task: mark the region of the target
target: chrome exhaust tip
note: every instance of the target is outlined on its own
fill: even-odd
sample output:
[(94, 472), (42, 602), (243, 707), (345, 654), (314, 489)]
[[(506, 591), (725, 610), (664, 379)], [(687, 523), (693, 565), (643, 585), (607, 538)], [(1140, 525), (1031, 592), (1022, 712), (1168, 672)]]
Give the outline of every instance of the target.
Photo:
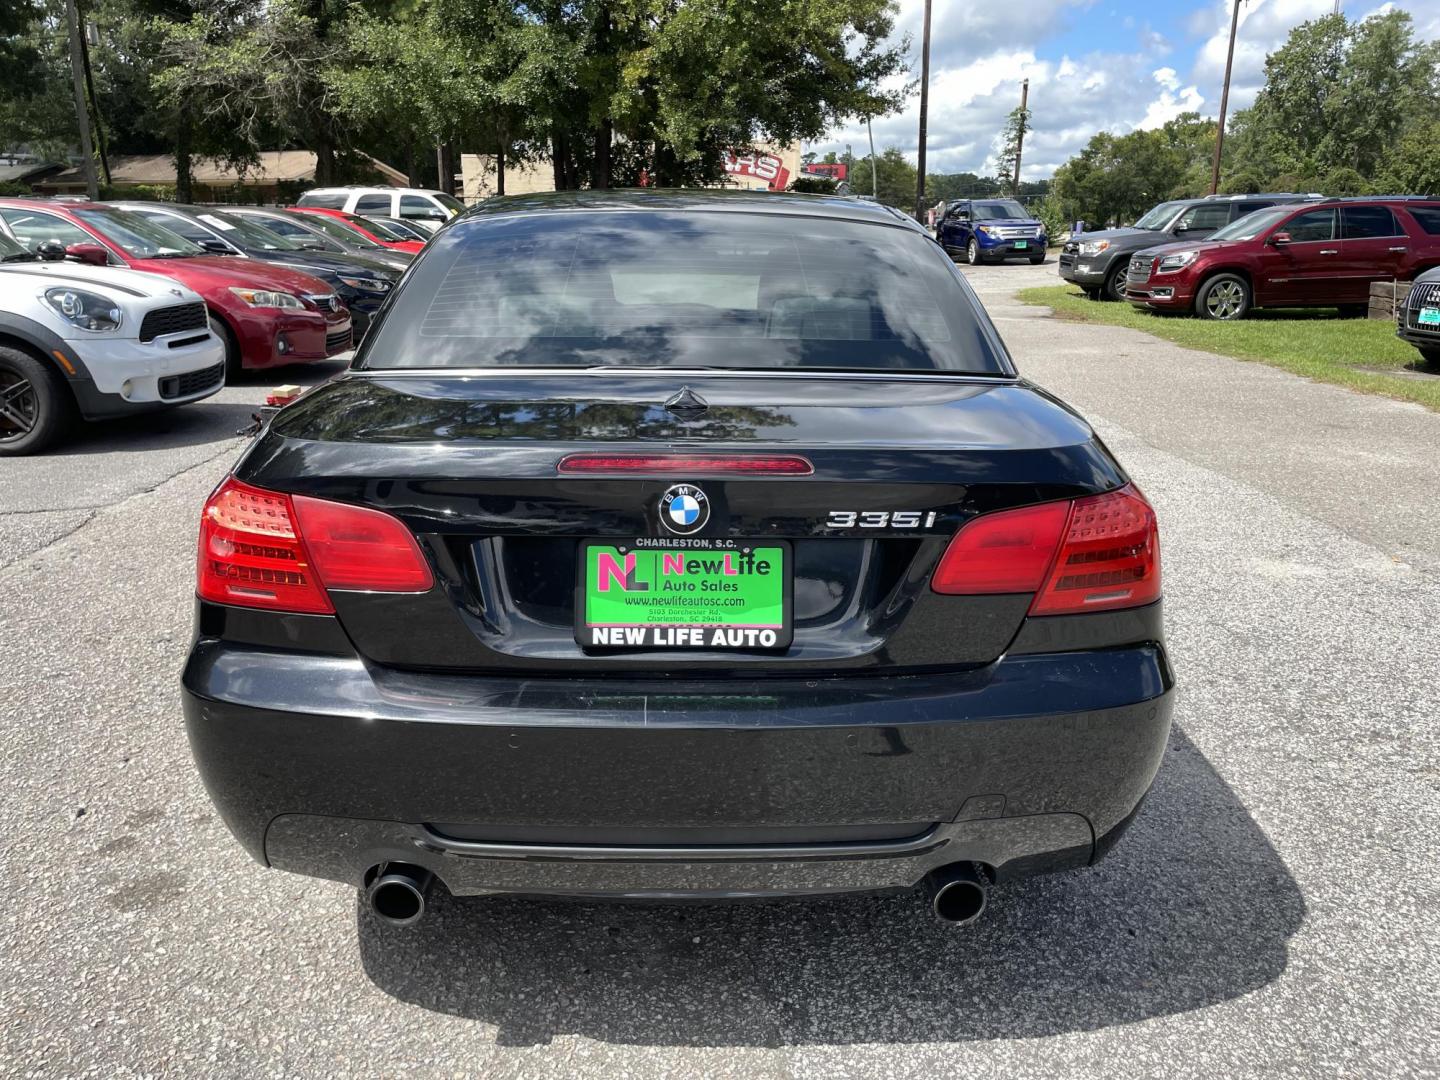
[(366, 890), (366, 900), (373, 913), (382, 920), (396, 926), (410, 926), (424, 915), (427, 894), (434, 880), (434, 874), (421, 867), (400, 863), (388, 863), (377, 866), (371, 873)]
[(962, 862), (940, 867), (930, 873), (924, 880), (932, 911), (937, 918), (948, 925), (958, 927), (976, 922), (987, 906), (988, 881), (975, 862)]

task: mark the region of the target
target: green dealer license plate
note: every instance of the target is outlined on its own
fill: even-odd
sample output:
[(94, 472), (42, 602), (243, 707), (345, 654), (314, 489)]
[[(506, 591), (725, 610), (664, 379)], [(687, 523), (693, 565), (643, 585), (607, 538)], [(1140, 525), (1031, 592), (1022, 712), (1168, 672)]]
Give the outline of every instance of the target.
[(1013, 248), (1016, 250), (1026, 250), (1028, 247), (1028, 241), (1022, 240), (1013, 241)]
[(1421, 309), (1418, 319), (1419, 325), (1436, 326), (1440, 326), (1440, 308), (1427, 307)]
[(681, 539), (639, 538), (633, 541), (583, 541), (580, 546), (576, 606), (576, 639), (583, 647), (653, 649), (776, 649), (788, 647), (793, 638), (791, 549), (788, 542), (690, 538)]

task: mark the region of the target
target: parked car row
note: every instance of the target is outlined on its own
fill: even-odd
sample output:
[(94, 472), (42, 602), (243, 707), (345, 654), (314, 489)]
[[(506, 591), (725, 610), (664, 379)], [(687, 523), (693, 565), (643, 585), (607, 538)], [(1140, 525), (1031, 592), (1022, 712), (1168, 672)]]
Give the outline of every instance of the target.
[(1224, 320), (1242, 319), (1252, 308), (1334, 306), (1354, 314), (1364, 314), (1372, 282), (1410, 279), (1440, 264), (1440, 201), (1396, 197), (1328, 200), (1276, 207), (1250, 214), (1197, 243), (1173, 243), (1140, 251), (1129, 262), (1125, 295), (1132, 304), (1152, 309), (1190, 311), (1205, 318)]
[[(32, 453), (59, 438), (73, 419), (99, 419), (193, 402), (209, 396), (242, 371), (331, 358), (354, 347), (429, 234), (425, 223), (375, 221), (342, 209), (311, 205), (280, 209), (0, 197), (0, 455)], [(366, 189), (345, 189), (347, 203), (360, 202)]]
[(1088, 232), (1074, 236), (1063, 246), (1058, 260), (1060, 277), (1078, 285), (1093, 299), (1124, 300), (1127, 270), (1131, 257), (1140, 251), (1174, 241), (1192, 242), (1205, 239), (1233, 222), (1258, 210), (1309, 199), (1315, 196), (1288, 193), (1279, 193), (1172, 200), (1157, 205), (1129, 227)]
[(1372, 286), (1379, 282), (1414, 282), (1397, 314), (1397, 335), (1418, 348), (1427, 363), (1440, 364), (1440, 198), (1413, 195), (1330, 198), (1314, 195), (1268, 194), (1171, 201), (1158, 205), (1130, 228), (1080, 234), (1066, 244), (1059, 259), (1059, 275), (1096, 299), (1127, 300), (1136, 307), (1223, 321), (1240, 320), (1256, 308), (1335, 307), (1344, 315), (1365, 315)]

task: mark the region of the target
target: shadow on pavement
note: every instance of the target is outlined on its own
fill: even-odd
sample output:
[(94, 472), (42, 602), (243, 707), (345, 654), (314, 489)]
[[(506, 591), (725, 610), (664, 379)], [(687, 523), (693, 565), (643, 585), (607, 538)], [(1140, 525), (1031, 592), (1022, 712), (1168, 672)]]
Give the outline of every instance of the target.
[(170, 449), (222, 442), (234, 437), (237, 430), (249, 424), (258, 405), (208, 399), (202, 401), (164, 410), (116, 420), (77, 424), (71, 437), (46, 454), (50, 457)]
[[(230, 383), (215, 396), (200, 401), (114, 420), (76, 424), (70, 437), (46, 455), (57, 456), (172, 449), (221, 442), (234, 437), (239, 430), (248, 426), (270, 387), (289, 384), (311, 387), (345, 371), (348, 361), (329, 361), (244, 373), (238, 382)], [(232, 400), (242, 394), (247, 401)]]
[(935, 1042), (1028, 1037), (1082, 1031), (1192, 1010), (1245, 995), (1275, 980), (1287, 966), (1287, 942), (1303, 922), (1305, 907), (1298, 887), (1275, 850), (1223, 780), (1177, 727), (1157, 784), (1130, 832), (1098, 868), (999, 888), (980, 923), (958, 932), (933, 921), (918, 894), (723, 906), (637, 906), (544, 900), (453, 898), (437, 887), (427, 916), (415, 927), (394, 930), (358, 909), (359, 948), (366, 973), (385, 993), (428, 1009), (497, 1025), (501, 1045), (535, 1045), (567, 1033), (618, 1044), (708, 1046)]
[(351, 355), (347, 353), (327, 360), (255, 370), (245, 370), (236, 378), (227, 380), (227, 389), (234, 387), (254, 387), (266, 390), (275, 385), (292, 384), (308, 387), (322, 382), (348, 369)]

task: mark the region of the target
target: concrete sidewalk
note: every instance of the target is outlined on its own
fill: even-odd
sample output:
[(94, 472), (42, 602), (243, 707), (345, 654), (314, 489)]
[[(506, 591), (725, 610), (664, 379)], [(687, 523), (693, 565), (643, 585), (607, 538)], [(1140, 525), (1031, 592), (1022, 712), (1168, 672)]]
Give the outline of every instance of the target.
[(1081, 411), (1121, 425), (1150, 444), (1264, 491), (1403, 561), (1432, 573), (1440, 571), (1440, 414), (1423, 407), (1307, 380), (1271, 367), (1190, 350), (1132, 329), (1049, 318), (1049, 309), (1020, 304), (1013, 296), (1021, 288), (1060, 284), (1053, 262), (1037, 267), (1018, 264), (964, 270), (996, 322), (1023, 374), (1061, 396)]

